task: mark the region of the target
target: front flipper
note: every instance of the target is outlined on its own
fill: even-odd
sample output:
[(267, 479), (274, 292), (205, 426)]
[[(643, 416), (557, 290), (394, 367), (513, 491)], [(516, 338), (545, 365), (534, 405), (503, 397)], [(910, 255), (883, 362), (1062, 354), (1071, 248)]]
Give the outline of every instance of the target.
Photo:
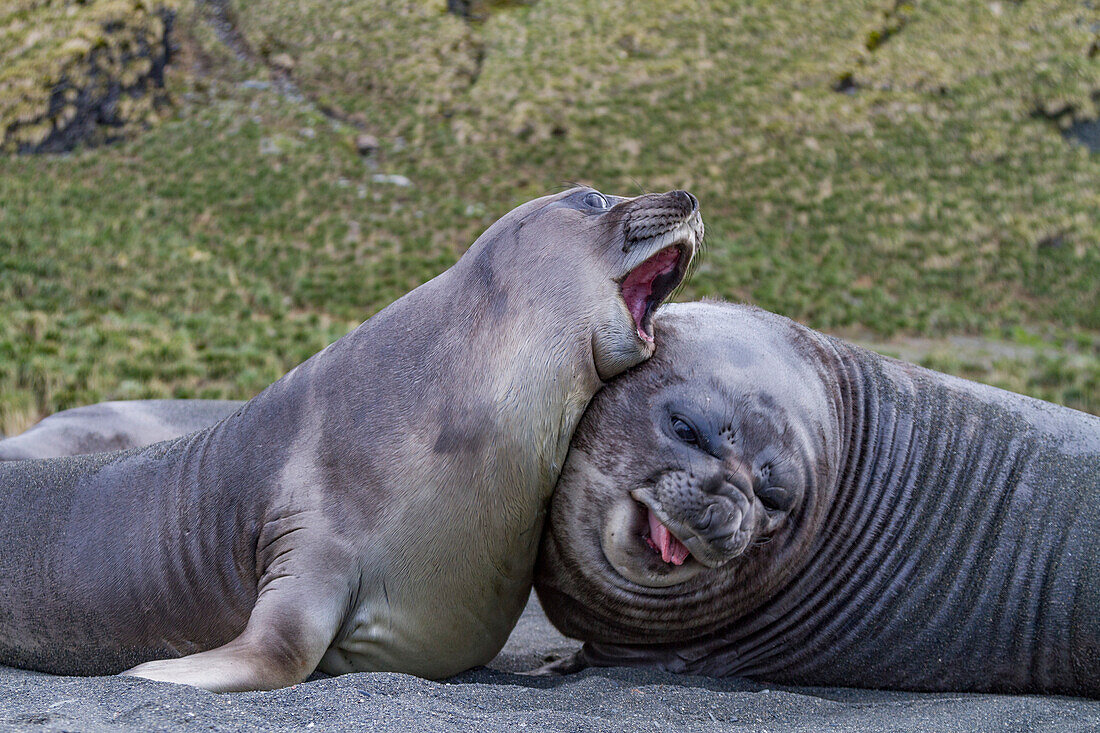
[(624, 646), (587, 642), (574, 654), (549, 663), (523, 674), (534, 676), (555, 676), (575, 673), (590, 667), (627, 667), (650, 668), (673, 672), (685, 672), (687, 668), (684, 659), (673, 649), (668, 649), (658, 646), (641, 645), (637, 646)]
[(137, 665), (121, 674), (159, 681), (191, 685), (218, 692), (276, 689), (301, 682), (314, 670), (337, 633), (347, 609), (351, 591), (346, 578), (330, 577), (321, 582), (294, 576), (282, 576), (268, 583), (258, 597), (245, 629), (238, 637), (221, 647), (175, 659), (156, 660)]
[(520, 673), (529, 676), (559, 676), (578, 672), (590, 666), (589, 662), (585, 658), (583, 647), (575, 653), (547, 663), (535, 669)]
[(573, 654), (551, 662), (523, 674), (534, 676), (556, 676), (576, 673), (590, 667), (635, 666), (650, 666), (643, 655), (621, 652), (626, 648), (610, 645), (587, 642)]

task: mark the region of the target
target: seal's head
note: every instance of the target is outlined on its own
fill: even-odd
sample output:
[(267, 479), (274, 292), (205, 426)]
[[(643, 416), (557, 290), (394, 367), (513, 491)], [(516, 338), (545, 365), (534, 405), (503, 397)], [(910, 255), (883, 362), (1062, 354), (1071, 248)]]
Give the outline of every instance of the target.
[(681, 283), (703, 238), (704, 229), (696, 197), (681, 190), (630, 198), (608, 195), (587, 187), (579, 187), (524, 203), (493, 224), (470, 249), (469, 266), (482, 268), (483, 277), (497, 282), (481, 289), (490, 294), (497, 288), (509, 287), (508, 299), (531, 307), (517, 309), (523, 313), (544, 313), (563, 323), (557, 311), (583, 309), (583, 318), (563, 319), (591, 326), (592, 360), (600, 379), (608, 379), (651, 356), (655, 348), (652, 319), (656, 307)]
[(804, 554), (812, 537), (805, 531), (822, 513), (829, 466), (837, 464), (827, 428), (837, 411), (814, 360), (805, 358), (808, 350), (822, 349), (806, 330), (783, 318), (751, 308), (720, 304), (696, 303), (663, 307), (655, 322), (660, 347), (653, 359), (612, 381), (594, 398), (577, 429), (555, 494), (536, 572), (536, 586), (549, 617), (566, 633), (586, 640), (611, 643), (649, 643), (684, 640), (733, 617), (767, 587), (776, 587)]

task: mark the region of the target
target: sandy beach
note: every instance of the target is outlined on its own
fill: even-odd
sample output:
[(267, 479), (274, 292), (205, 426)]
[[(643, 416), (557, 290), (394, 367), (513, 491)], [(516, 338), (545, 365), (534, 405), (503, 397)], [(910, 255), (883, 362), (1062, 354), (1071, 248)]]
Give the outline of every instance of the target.
[(290, 688), (268, 692), (216, 694), (188, 687), (121, 677), (78, 678), (54, 676), (0, 666), (0, 729), (47, 731), (292, 731), (543, 731), (768, 731), (1079, 731), (1100, 729), (1100, 701), (1060, 697), (912, 693), (820, 688), (785, 688), (739, 679), (713, 679), (629, 669), (593, 669), (558, 679), (518, 675), (579, 646), (554, 631), (533, 598), (505, 649), (488, 667), (472, 670), (444, 682), (432, 682), (401, 674), (375, 673), (316, 678)]

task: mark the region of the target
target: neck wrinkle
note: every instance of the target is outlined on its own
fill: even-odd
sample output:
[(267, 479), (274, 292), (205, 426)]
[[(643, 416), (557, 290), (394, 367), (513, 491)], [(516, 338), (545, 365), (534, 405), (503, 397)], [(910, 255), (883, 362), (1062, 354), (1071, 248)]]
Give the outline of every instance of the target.
[[(830, 470), (816, 489), (825, 505), (804, 520), (813, 525), (814, 541), (804, 550), (805, 563), (793, 574), (785, 586), (741, 620), (742, 631), (733, 633), (738, 674), (759, 674), (798, 665), (802, 657), (821, 654), (814, 646), (802, 653), (802, 640), (809, 642), (818, 637), (817, 630), (835, 616), (849, 580), (865, 572), (864, 561), (883, 513), (868, 496), (873, 487), (864, 478), (876, 469), (878, 452), (869, 446), (891, 436), (895, 428), (893, 411), (883, 409), (874, 360), (868, 358), (868, 353), (832, 337), (818, 335), (813, 344), (822, 362), (822, 375), (830, 389), (837, 441), (827, 447)], [(835, 527), (845, 527), (845, 532), (836, 532)]]
[(751, 673), (776, 679), (810, 677), (825, 683), (893, 686), (914, 689), (1013, 690), (1037, 683), (1048, 690), (1064, 684), (1056, 670), (1070, 666), (1064, 643), (1057, 641), (1068, 619), (1058, 603), (1045, 603), (1051, 585), (1063, 582), (1057, 565), (1065, 540), (1057, 502), (1034, 494), (1025, 476), (1043, 455), (1033, 428), (964, 383), (878, 356), (855, 346), (840, 352), (838, 375), (842, 413), (854, 429), (846, 431), (835, 497), (812, 560), (796, 580), (778, 622), (768, 624), (748, 643)]
[[(901, 390), (886, 377), (880, 356), (830, 338), (836, 358), (838, 425), (842, 437), (836, 454), (838, 461), (826, 516), (820, 526), (818, 539), (810, 554), (812, 559), (791, 588), (798, 605), (780, 632), (783, 647), (799, 650), (792, 656), (763, 663), (766, 671), (797, 670), (806, 664), (817, 667), (824, 647), (838, 647), (836, 636), (848, 635), (853, 626), (853, 610), (864, 606), (884, 588), (879, 542), (898, 516), (908, 516), (914, 499), (910, 485), (900, 492), (894, 477), (908, 475), (912, 468), (914, 420), (911, 410), (914, 398), (911, 384)], [(806, 641), (806, 646), (790, 645), (791, 633)]]

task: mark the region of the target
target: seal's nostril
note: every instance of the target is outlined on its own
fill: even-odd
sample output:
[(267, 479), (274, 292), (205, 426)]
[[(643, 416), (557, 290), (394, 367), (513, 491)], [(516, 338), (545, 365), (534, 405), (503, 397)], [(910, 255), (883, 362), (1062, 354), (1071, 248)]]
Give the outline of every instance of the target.
[(696, 212), (699, 207), (698, 200), (690, 193), (684, 190), (677, 190), (670, 193), (686, 210), (688, 214)]

